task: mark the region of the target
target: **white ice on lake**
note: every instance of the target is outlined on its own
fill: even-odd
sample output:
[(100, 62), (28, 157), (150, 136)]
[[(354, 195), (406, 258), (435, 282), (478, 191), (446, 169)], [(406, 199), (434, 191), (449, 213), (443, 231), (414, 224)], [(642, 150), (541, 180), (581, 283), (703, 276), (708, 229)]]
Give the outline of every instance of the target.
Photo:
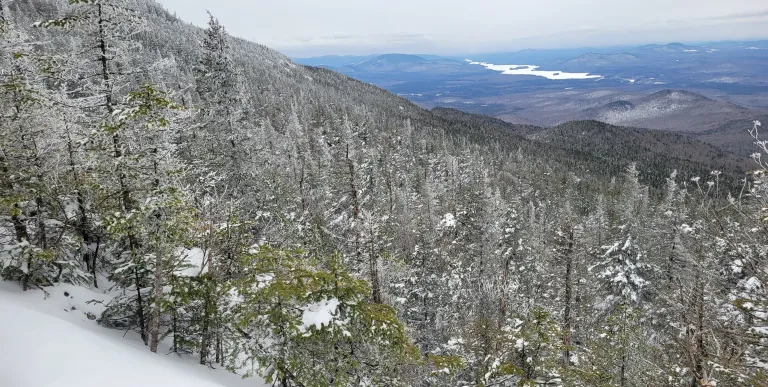
[(467, 62), (472, 65), (481, 65), (487, 68), (487, 69), (500, 72), (505, 75), (530, 75), (544, 77), (551, 80), (562, 80), (585, 79), (595, 79), (604, 78), (600, 75), (585, 73), (571, 73), (559, 71), (539, 70), (537, 69), (541, 66), (531, 65), (499, 65), (483, 62), (479, 62), (466, 59)]

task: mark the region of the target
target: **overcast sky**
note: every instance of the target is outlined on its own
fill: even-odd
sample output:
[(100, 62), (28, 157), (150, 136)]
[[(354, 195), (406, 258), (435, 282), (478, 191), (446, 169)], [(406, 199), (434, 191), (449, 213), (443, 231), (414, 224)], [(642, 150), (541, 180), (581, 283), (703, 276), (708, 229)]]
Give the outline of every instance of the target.
[(211, 11), (226, 27), (230, 34), (261, 43), (295, 57), (335, 54), (419, 53), (424, 54), (461, 54), (509, 51), (527, 48), (557, 48), (718, 40), (768, 38), (768, 1), (761, 0), (435, 0), (158, 0), (167, 8), (186, 21), (203, 26), (207, 20), (206, 9)]

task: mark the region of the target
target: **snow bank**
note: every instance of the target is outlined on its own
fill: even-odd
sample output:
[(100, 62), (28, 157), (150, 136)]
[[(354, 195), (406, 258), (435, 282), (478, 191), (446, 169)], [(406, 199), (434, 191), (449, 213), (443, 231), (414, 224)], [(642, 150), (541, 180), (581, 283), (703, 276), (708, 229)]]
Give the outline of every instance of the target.
[(174, 386), (197, 387), (257, 387), (266, 385), (259, 379), (252, 378), (245, 380), (223, 370), (213, 370), (195, 363), (194, 358), (165, 355), (167, 349), (154, 355), (139, 341), (132, 337), (124, 338), (122, 332), (99, 327), (89, 316), (100, 312), (103, 308), (101, 301), (108, 301), (109, 296), (78, 287), (65, 285), (48, 288), (49, 296), (46, 300), (40, 290), (22, 292), (16, 284), (0, 282), (0, 369), (0, 386), (27, 387), (165, 387)]

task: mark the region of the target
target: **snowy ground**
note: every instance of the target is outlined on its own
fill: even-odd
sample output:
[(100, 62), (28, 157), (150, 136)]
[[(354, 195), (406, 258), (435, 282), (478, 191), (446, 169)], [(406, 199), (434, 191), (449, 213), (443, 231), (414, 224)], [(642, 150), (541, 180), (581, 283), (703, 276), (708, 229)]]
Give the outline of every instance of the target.
[(48, 298), (39, 290), (22, 291), (16, 283), (0, 282), (0, 384), (4, 387), (168, 387), (176, 386), (193, 387), (265, 387), (264, 381), (254, 378), (245, 380), (224, 370), (201, 366), (191, 357), (168, 354), (167, 346), (161, 347), (157, 354), (153, 354), (133, 335), (124, 336), (124, 332), (102, 328), (90, 319), (100, 314), (103, 308), (99, 301), (107, 302), (110, 296), (67, 284), (46, 289)]

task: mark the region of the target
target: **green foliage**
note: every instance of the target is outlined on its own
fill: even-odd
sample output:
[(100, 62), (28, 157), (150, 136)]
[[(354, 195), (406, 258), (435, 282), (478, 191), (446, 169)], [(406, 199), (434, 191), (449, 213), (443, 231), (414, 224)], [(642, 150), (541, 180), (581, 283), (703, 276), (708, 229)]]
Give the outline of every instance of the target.
[[(363, 381), (375, 385), (392, 385), (397, 382), (396, 369), (398, 363), (413, 363), (418, 357), (409, 343), (402, 324), (398, 321), (394, 309), (389, 306), (367, 302), (371, 290), (366, 282), (352, 277), (342, 265), (338, 255), (323, 259), (310, 257), (300, 251), (286, 251), (260, 247), (256, 253), (245, 257), (242, 266), (246, 271), (236, 285), (237, 292), (243, 301), (237, 305), (239, 319), (238, 326), (252, 336), (263, 338), (250, 350), (260, 373), (269, 381), (292, 380), (306, 386), (342, 386)], [(305, 321), (307, 314), (317, 313), (328, 318), (316, 323)]]
[(124, 107), (115, 110), (102, 124), (103, 129), (109, 134), (114, 134), (121, 130), (125, 125), (132, 124), (138, 124), (147, 131), (156, 130), (161, 130), (167, 127), (170, 123), (167, 117), (168, 111), (183, 109), (180, 105), (175, 104), (169, 97), (167, 92), (161, 91), (152, 85), (146, 84), (133, 91), (129, 92), (126, 98)]
[(465, 366), (463, 361), (460, 356), (437, 355), (433, 354), (428, 354), (427, 357), (428, 362), (431, 367), (433, 375), (438, 374), (444, 373), (451, 374), (456, 372)]

